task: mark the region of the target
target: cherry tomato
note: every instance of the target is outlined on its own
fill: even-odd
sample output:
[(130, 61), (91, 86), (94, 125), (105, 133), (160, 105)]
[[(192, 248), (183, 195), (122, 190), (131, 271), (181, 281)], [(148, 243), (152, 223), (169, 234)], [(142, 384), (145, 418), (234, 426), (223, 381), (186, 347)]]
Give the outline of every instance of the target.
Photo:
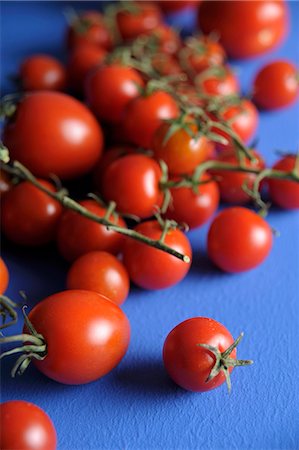
[(181, 74), (182, 70), (178, 62), (172, 55), (165, 53), (154, 53), (151, 58), (151, 63), (154, 70), (161, 76), (167, 76)]
[(98, 118), (113, 123), (118, 122), (122, 119), (124, 112), (126, 106), (130, 100), (138, 96), (140, 89), (144, 84), (142, 79), (138, 72), (131, 68), (114, 63), (110, 65), (97, 68), (87, 77), (85, 85), (85, 91), (87, 103), (94, 112)]
[(162, 23), (162, 16), (158, 7), (153, 2), (144, 1), (140, 2), (131, 2), (118, 11), (116, 15), (116, 22), (119, 34), (124, 41), (132, 40), (141, 35), (149, 33)]
[[(61, 204), (39, 189), (31, 184), (30, 182), (24, 181), (15, 186), (4, 196), (2, 205), (1, 216), (2, 231), (8, 239), (17, 244), (27, 246), (37, 246), (45, 244), (54, 239), (63, 208)], [(51, 183), (38, 179), (41, 185), (55, 193), (55, 189)]]
[[(171, 202), (165, 215), (168, 219), (172, 219), (179, 223), (186, 223), (190, 229), (199, 227), (205, 223), (214, 214), (218, 207), (219, 201), (219, 190), (216, 182), (211, 180), (200, 186), (198, 194), (188, 187), (172, 188), (170, 190), (172, 198)], [(207, 181), (210, 177), (206, 174), (202, 176), (201, 181)]]
[(8, 269), (3, 259), (0, 256), (0, 295), (4, 294), (5, 290), (6, 291), (9, 281), (9, 274)]
[(122, 213), (135, 215), (141, 218), (146, 218), (153, 215), (155, 206), (160, 207), (162, 202), (162, 195), (159, 189), (159, 184), (162, 174), (159, 164), (154, 160), (147, 156), (140, 154), (128, 155), (118, 159), (109, 165), (103, 176), (102, 183), (102, 191), (104, 198), (108, 201), (115, 201), (117, 210)]
[[(299, 186), (298, 182), (294, 182), (290, 181), (275, 179), (274, 178), (268, 180), (269, 191), (271, 200), (277, 205), (282, 208), (289, 209), (295, 209), (299, 208)], [(284, 157), (278, 161), (274, 164), (273, 169), (278, 170), (285, 172), (290, 172), (294, 170), (295, 166), (296, 156), (294, 155), (289, 155)], [(297, 174), (299, 177), (299, 172), (297, 169)]]
[(128, 104), (125, 112), (124, 125), (125, 130), (128, 137), (131, 142), (136, 145), (145, 148), (150, 148), (151, 146), (154, 134), (161, 124), (163, 120), (173, 119), (179, 116), (179, 109), (174, 99), (167, 93), (163, 91), (156, 91), (148, 95), (140, 96), (134, 99)]
[[(72, 261), (84, 254), (93, 251), (106, 251), (114, 254), (118, 254), (122, 247), (125, 238), (120, 234), (112, 230), (108, 230), (104, 225), (95, 222), (71, 210), (66, 210), (62, 216), (57, 231), (57, 243), (60, 254), (68, 261)], [(100, 217), (104, 217), (107, 211), (106, 209), (93, 200), (82, 200), (80, 204), (94, 214)], [(119, 226), (126, 227), (124, 220), (120, 217), (117, 218), (110, 214), (109, 220)]]
[(9, 176), (5, 171), (0, 169), (0, 199), (2, 199), (5, 194), (12, 188), (12, 184), (11, 180)]
[(295, 101), (299, 93), (299, 73), (294, 64), (288, 61), (275, 61), (264, 66), (257, 74), (253, 84), (253, 101), (262, 109), (269, 109), (269, 110), (281, 108), (289, 105)]
[(115, 304), (120, 305), (126, 300), (129, 292), (130, 283), (128, 274), (123, 264), (114, 256), (109, 253), (95, 251), (83, 255), (74, 262), (69, 270), (67, 277), (67, 289), (81, 289), (90, 291), (94, 291), (105, 296)]
[(215, 32), (219, 35), (221, 43), (230, 56), (234, 58), (247, 58), (256, 56), (272, 49), (281, 43), (288, 30), (288, 11), (286, 2), (283, 0), (267, 0), (251, 1), (245, 0), (241, 2), (237, 1), (215, 1), (203, 0), (199, 8), (199, 26), (203, 32), (207, 34)]
[(6, 401), (0, 405), (1, 431), (0, 445), (2, 450), (56, 450), (57, 441), (56, 430), (49, 416), (39, 407), (32, 403), (20, 400)]
[(87, 11), (79, 15), (77, 19), (73, 20), (68, 29), (67, 34), (67, 44), (70, 49), (82, 44), (92, 44), (109, 51), (113, 46), (113, 40), (112, 35), (104, 20), (102, 14), (96, 11)]
[(152, 52), (157, 53), (162, 53), (172, 55), (176, 55), (180, 48), (182, 44), (180, 36), (173, 28), (165, 24), (162, 23), (152, 30), (148, 37), (147, 45)]
[(19, 73), (22, 88), (26, 91), (37, 91), (44, 90), (63, 91), (66, 87), (66, 71), (64, 67), (57, 59), (47, 55), (39, 54), (41, 55), (33, 55), (25, 59), (21, 65)]
[[(206, 344), (216, 348), (222, 353), (230, 347), (234, 342), (233, 338), (227, 329), (220, 323), (213, 319), (202, 317), (194, 317), (178, 324), (168, 335), (164, 343), (163, 352), (163, 359), (165, 368), (172, 380), (181, 387), (187, 390), (198, 392), (205, 392), (217, 388), (226, 381), (225, 376), (222, 369), (215, 377), (208, 381), (207, 380), (215, 364), (216, 359), (212, 352), (197, 344)], [(231, 358), (236, 358), (236, 349), (234, 349), (230, 355)], [(232, 372), (233, 368), (229, 367), (229, 372)]]
[[(145, 289), (163, 289), (174, 285), (180, 282), (186, 275), (190, 268), (190, 264), (186, 263), (171, 255), (132, 239), (126, 239), (123, 251), (123, 262), (128, 271), (131, 280), (138, 286)], [(168, 231), (165, 237), (164, 243), (174, 249), (191, 258), (192, 252), (188, 238), (178, 229)], [(152, 239), (159, 240), (162, 234), (161, 226), (156, 220), (139, 223), (134, 229), (138, 232)]]
[(46, 344), (46, 356), (42, 361), (33, 359), (34, 365), (47, 377), (64, 384), (84, 384), (98, 379), (110, 372), (123, 358), (128, 348), (130, 336), (130, 326), (127, 318), (120, 308), (105, 297), (95, 292), (80, 290), (70, 290), (55, 294), (39, 302), (31, 311), (28, 316), (36, 331), (43, 336)]
[(209, 231), (207, 244), (209, 257), (221, 270), (228, 272), (240, 272), (249, 270), (261, 264), (266, 258), (270, 252), (272, 245), (272, 230), (265, 220), (257, 214), (243, 207), (232, 207), (226, 209), (218, 214), (212, 223)]
[(5, 124), (3, 139), (4, 143), (9, 149), (11, 158), (19, 161), (23, 164), (37, 176), (42, 177), (47, 177), (52, 173), (63, 179), (72, 179), (80, 176), (90, 171), (101, 155), (103, 143), (103, 137), (101, 128), (92, 114), (85, 106), (75, 99), (62, 93), (44, 91), (26, 95), (21, 101), (17, 108), (17, 113)]
[(218, 96), (222, 96), (238, 94), (240, 91), (240, 87), (238, 79), (232, 71), (228, 67), (222, 66), (213, 66), (203, 71), (195, 77), (194, 82), (195, 86), (201, 93), (205, 95)]
[(202, 0), (158, 0), (158, 3), (162, 10), (166, 13), (176, 12), (186, 8), (188, 8), (192, 7), (192, 8), (196, 7), (198, 3)]

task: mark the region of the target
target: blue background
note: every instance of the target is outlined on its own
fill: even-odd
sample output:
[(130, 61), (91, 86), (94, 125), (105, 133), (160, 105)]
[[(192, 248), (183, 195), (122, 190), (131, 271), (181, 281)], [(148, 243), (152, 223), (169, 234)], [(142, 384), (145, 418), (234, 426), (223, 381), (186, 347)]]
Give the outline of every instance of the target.
[[(208, 225), (189, 234), (194, 252), (194, 259), (189, 275), (179, 285), (164, 291), (146, 293), (134, 287), (123, 308), (131, 321), (132, 335), (129, 351), (119, 366), (103, 379), (88, 385), (71, 387), (52, 382), (31, 366), (24, 376), (13, 380), (9, 376), (12, 360), (3, 363), (2, 376), (2, 400), (23, 399), (33, 402), (45, 409), (54, 421), (58, 433), (59, 449), (209, 449), (299, 449), (299, 399), (298, 376), (299, 309), (298, 296), (299, 264), (298, 212), (285, 212), (273, 208), (268, 218), (270, 225), (281, 232), (267, 261), (255, 270), (239, 275), (222, 274), (209, 263), (206, 256), (205, 243)], [(232, 376), (233, 389), (230, 397), (224, 386), (209, 393), (197, 394), (187, 392), (174, 385), (163, 369), (161, 351), (165, 337), (174, 326), (185, 319), (198, 315), (211, 317), (223, 323), (235, 337), (243, 330), (246, 334), (238, 352), (239, 358), (252, 358), (255, 362), (252, 367), (236, 369)], [(24, 56), (37, 52), (46, 52), (64, 58), (63, 40), (65, 21), (62, 12), (66, 2), (2, 2), (2, 61), (1, 80), (3, 92), (13, 91), (13, 87), (5, 77), (16, 72)], [(48, 295), (63, 289), (67, 267), (52, 248), (33, 250), (19, 249), (4, 243), (3, 255), (9, 267), (11, 277), (8, 294), (17, 300), (19, 289), (26, 290), (30, 306)], [(261, 114), (258, 134), (259, 140), (258, 148), (270, 164), (277, 158), (276, 149), (295, 151), (299, 143), (299, 103), (293, 107), (273, 113)], [(279, 57), (299, 61), (299, 2), (292, 2), (290, 6), (292, 21), (292, 29), (287, 41), (278, 50), (252, 61), (234, 64), (238, 69), (244, 91), (248, 93), (252, 78), (257, 69), (267, 61)], [(180, 18), (189, 24), (193, 21), (187, 12)]]

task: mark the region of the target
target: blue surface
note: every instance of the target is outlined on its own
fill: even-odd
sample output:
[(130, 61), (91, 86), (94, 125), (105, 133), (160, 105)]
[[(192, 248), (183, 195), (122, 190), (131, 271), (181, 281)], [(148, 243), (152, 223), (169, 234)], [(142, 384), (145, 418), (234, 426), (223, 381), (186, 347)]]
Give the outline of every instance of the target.
[[(188, 277), (178, 286), (159, 292), (145, 292), (134, 288), (124, 306), (132, 327), (131, 345), (126, 356), (117, 369), (100, 381), (85, 386), (71, 387), (52, 382), (31, 367), (23, 377), (13, 380), (8, 376), (12, 361), (4, 361), (2, 376), (2, 400), (23, 399), (36, 403), (50, 414), (57, 429), (60, 449), (68, 450), (85, 449), (257, 449), (299, 449), (299, 402), (298, 373), (299, 312), (298, 291), (299, 269), (299, 217), (297, 212), (285, 212), (273, 209), (268, 218), (271, 225), (281, 232), (267, 261), (257, 269), (240, 275), (220, 274), (207, 260), (205, 250), (207, 226), (190, 234), (194, 253), (194, 260)], [(236, 369), (232, 375), (233, 391), (229, 397), (225, 386), (206, 394), (195, 394), (183, 391), (170, 381), (164, 371), (161, 358), (161, 351), (165, 337), (174, 326), (183, 320), (198, 315), (211, 317), (225, 324), (235, 337), (243, 330), (246, 334), (238, 352), (239, 358), (252, 358), (255, 362), (252, 367)], [(2, 2), (2, 80), (3, 92), (13, 89), (6, 80), (7, 75), (15, 72), (23, 57), (32, 53), (44, 51), (63, 57), (61, 44), (65, 27), (61, 2)], [(52, 249), (28, 251), (5, 245), (3, 254), (11, 274), (8, 294), (16, 300), (19, 289), (25, 290), (32, 304), (50, 294), (63, 289), (67, 266)], [(299, 142), (299, 109), (298, 104), (286, 110), (261, 115), (259, 131), (259, 149), (270, 164), (276, 159), (273, 149), (295, 150)], [(243, 90), (248, 91), (254, 72), (266, 61), (281, 57), (299, 61), (299, 2), (291, 2), (293, 28), (287, 42), (278, 50), (253, 61), (238, 64)]]

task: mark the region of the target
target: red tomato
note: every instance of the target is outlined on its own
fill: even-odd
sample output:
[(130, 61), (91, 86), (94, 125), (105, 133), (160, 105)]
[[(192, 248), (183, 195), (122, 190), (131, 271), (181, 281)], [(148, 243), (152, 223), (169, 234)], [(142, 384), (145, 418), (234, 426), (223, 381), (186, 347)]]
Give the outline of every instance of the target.
[(5, 290), (6, 291), (9, 281), (9, 274), (8, 269), (3, 259), (0, 256), (0, 295), (4, 294)]
[(63, 179), (72, 179), (80, 176), (90, 171), (101, 155), (103, 144), (103, 137), (101, 128), (92, 114), (85, 106), (75, 99), (62, 93), (44, 91), (26, 95), (21, 101), (17, 108), (17, 113), (5, 124), (3, 139), (4, 143), (9, 149), (11, 158), (19, 161), (23, 164), (37, 176), (42, 177), (47, 177), (52, 173)]
[(33, 359), (34, 365), (47, 377), (64, 384), (84, 384), (101, 378), (113, 369), (123, 358), (128, 348), (130, 336), (130, 326), (127, 318), (120, 308), (105, 297), (95, 292), (80, 290), (70, 290), (55, 294), (38, 303), (28, 315), (29, 319), (38, 333), (42, 335), (46, 345), (46, 356), (42, 361)]
[(144, 84), (142, 79), (138, 72), (131, 68), (114, 63), (113, 65), (99, 67), (90, 73), (86, 80), (85, 87), (86, 98), (87, 102), (98, 118), (110, 122), (119, 122), (123, 116), (125, 108), (129, 101), (139, 95), (140, 89)]
[[(210, 182), (200, 185), (199, 192), (195, 193), (192, 188), (184, 187), (170, 189), (172, 200), (165, 215), (168, 219), (172, 219), (179, 223), (186, 223), (190, 229), (199, 227), (205, 223), (214, 214), (218, 207), (219, 201), (219, 190), (216, 182), (210, 180)], [(200, 179), (203, 181), (207, 180), (209, 176), (205, 175)]]
[(220, 0), (216, 1), (203, 0), (199, 8), (199, 25), (202, 31), (207, 34), (215, 31), (220, 37), (220, 42), (231, 57), (236, 58), (243, 58), (254, 57), (272, 49), (279, 44), (285, 36), (288, 30), (288, 11), (286, 2), (283, 0), (263, 0), (255, 1), (245, 0), (241, 2), (237, 1), (224, 1)]
[[(163, 289), (174, 285), (180, 282), (186, 275), (190, 268), (190, 264), (186, 263), (171, 255), (132, 239), (126, 239), (123, 251), (123, 261), (128, 271), (131, 280), (138, 286), (145, 289)], [(192, 250), (188, 238), (178, 229), (168, 231), (165, 237), (165, 244), (187, 256), (192, 257)], [(140, 223), (134, 229), (138, 232), (152, 239), (158, 240), (161, 238), (162, 232), (160, 224), (156, 220)]]
[(158, 0), (158, 3), (162, 10), (166, 13), (176, 12), (186, 8), (192, 7), (196, 7), (198, 3), (202, 0)]
[(3, 195), (4, 195), (12, 188), (12, 184), (11, 179), (7, 173), (3, 170), (0, 169), (0, 199), (2, 199)]
[[(63, 208), (61, 204), (33, 185), (30, 182), (24, 181), (14, 187), (4, 196), (1, 211), (1, 217), (2, 231), (7, 238), (16, 244), (28, 246), (37, 246), (45, 244), (54, 239)], [(55, 189), (51, 183), (43, 180), (38, 180), (41, 185), (55, 193)]]
[[(64, 211), (58, 227), (57, 238), (58, 249), (60, 253), (66, 260), (71, 261), (86, 253), (93, 251), (106, 251), (114, 254), (118, 254), (122, 247), (124, 240), (124, 236), (112, 230), (108, 230), (104, 225), (95, 222), (71, 210)], [(80, 202), (81, 205), (94, 214), (100, 217), (104, 217), (106, 213), (106, 209), (93, 200), (85, 200)], [(124, 220), (120, 217), (116, 218), (112, 214), (109, 218), (110, 221), (122, 227), (126, 227)]]
[(64, 67), (57, 59), (47, 55), (39, 54), (41, 55), (33, 55), (27, 58), (22, 62), (19, 73), (21, 84), (24, 91), (35, 91), (46, 90), (61, 91), (66, 88), (66, 71)]
[(87, 11), (79, 15), (70, 25), (67, 32), (67, 44), (70, 49), (82, 44), (92, 44), (97, 46), (106, 50), (110, 50), (113, 46), (113, 40), (111, 32), (105, 23), (104, 19), (101, 13), (97, 11)]
[(221, 270), (228, 272), (240, 272), (249, 270), (261, 264), (269, 254), (272, 246), (272, 230), (265, 220), (257, 214), (243, 207), (232, 207), (226, 209), (218, 214), (212, 223), (209, 231), (207, 244), (209, 257)]
[(49, 416), (40, 408), (34, 404), (25, 401), (17, 400), (4, 402), (0, 405), (1, 431), (0, 445), (2, 450), (56, 450), (57, 441), (56, 430)]
[(298, 98), (299, 90), (299, 73), (294, 64), (288, 61), (275, 61), (264, 66), (257, 74), (253, 84), (253, 101), (262, 109), (275, 109), (287, 106), (294, 102)]
[[(289, 209), (295, 209), (299, 208), (299, 183), (297, 182), (288, 181), (276, 179), (268, 179), (268, 182), (270, 197), (274, 203), (282, 208)], [(278, 170), (285, 172), (291, 172), (295, 167), (296, 155), (289, 155), (284, 157), (278, 161), (274, 164), (273, 169)], [(297, 169), (297, 174), (299, 177), (299, 172)]]
[(154, 53), (151, 57), (151, 63), (154, 70), (161, 76), (167, 76), (181, 74), (182, 70), (178, 62), (173, 56), (166, 53)]
[(140, 154), (128, 155), (118, 159), (108, 166), (107, 171), (104, 173), (102, 181), (102, 191), (104, 198), (108, 201), (115, 201), (117, 206), (117, 210), (124, 214), (130, 214), (135, 215), (141, 218), (146, 218), (152, 216), (154, 211), (155, 206), (160, 207), (162, 202), (162, 195), (159, 189), (159, 182), (162, 176), (161, 168), (156, 161), (147, 156)]
[(174, 99), (167, 93), (163, 91), (156, 91), (148, 95), (138, 97), (134, 99), (128, 104), (125, 112), (124, 127), (129, 140), (136, 145), (146, 148), (150, 148), (152, 143), (153, 137), (156, 131), (164, 120), (173, 119), (179, 116), (179, 109)]
[(180, 36), (176, 31), (176, 30), (169, 26), (162, 23), (152, 30), (152, 31), (148, 37), (148, 43), (150, 47), (149, 49), (153, 52), (164, 53), (171, 55), (176, 55), (180, 48), (182, 44)]
[(162, 23), (162, 16), (158, 7), (153, 2), (143, 1), (141, 2), (130, 2), (123, 7), (116, 15), (116, 22), (119, 34), (124, 41), (132, 40), (136, 38), (140, 35), (149, 33)]
[[(206, 344), (216, 348), (221, 354), (230, 347), (234, 342), (233, 338), (227, 329), (220, 323), (212, 319), (203, 317), (194, 317), (178, 324), (168, 335), (164, 343), (163, 352), (163, 358), (165, 369), (176, 384), (187, 390), (198, 392), (203, 392), (211, 390), (220, 386), (226, 381), (223, 369), (213, 378), (207, 382), (207, 380), (215, 364), (216, 360), (215, 356), (211, 351), (200, 346), (197, 344)], [(236, 359), (236, 348), (230, 353), (230, 358)], [(231, 366), (228, 370), (231, 373), (233, 369)]]
[(240, 87), (238, 79), (232, 71), (228, 67), (222, 66), (213, 66), (203, 71), (194, 78), (194, 83), (199, 92), (205, 95), (218, 96), (224, 96), (238, 94), (240, 91)]
[(129, 292), (130, 283), (128, 274), (123, 264), (114, 256), (106, 252), (101, 252), (95, 251), (83, 255), (74, 262), (69, 270), (67, 277), (67, 289), (81, 289), (90, 291), (94, 291), (106, 297), (114, 303), (120, 306), (126, 299)]

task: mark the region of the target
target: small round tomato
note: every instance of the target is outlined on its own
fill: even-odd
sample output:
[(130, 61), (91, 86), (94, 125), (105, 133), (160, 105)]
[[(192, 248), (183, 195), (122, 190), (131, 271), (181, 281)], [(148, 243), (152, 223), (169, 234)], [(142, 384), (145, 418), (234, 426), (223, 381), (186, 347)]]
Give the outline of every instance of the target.
[(81, 14), (76, 18), (72, 22), (69, 27), (67, 31), (67, 44), (70, 49), (82, 44), (91, 44), (109, 51), (113, 46), (113, 39), (112, 34), (105, 22), (102, 14), (97, 11), (86, 11)]
[(182, 44), (180, 36), (176, 31), (176, 30), (169, 26), (165, 24), (161, 24), (154, 29), (153, 29), (148, 38), (147, 46), (152, 52), (157, 53), (162, 53), (171, 55), (175, 56), (179, 50)]
[[(127, 239), (123, 248), (123, 262), (128, 271), (130, 279), (139, 287), (152, 290), (157, 289), (163, 289), (174, 285), (180, 282), (186, 275), (190, 269), (190, 265), (167, 253), (132, 239)], [(183, 232), (177, 229), (172, 229), (167, 231), (164, 242), (168, 246), (191, 258), (192, 256), (192, 250), (188, 239)], [(160, 225), (156, 220), (139, 223), (134, 229), (145, 236), (158, 241), (162, 235), (162, 230)]]
[(257, 74), (253, 84), (253, 100), (258, 107), (262, 109), (266, 109), (270, 110), (285, 107), (291, 104), (298, 98), (299, 90), (299, 73), (294, 64), (288, 61), (274, 61), (264, 66)]
[(41, 55), (33, 55), (25, 59), (22, 63), (19, 72), (20, 81), (23, 90), (28, 91), (39, 91), (44, 90), (61, 91), (66, 88), (66, 71), (64, 67), (57, 59), (47, 55), (39, 54)]
[[(124, 240), (124, 236), (112, 230), (109, 230), (103, 225), (87, 218), (74, 211), (68, 210), (63, 213), (57, 231), (57, 243), (60, 254), (68, 261), (72, 261), (83, 255), (92, 251), (106, 251), (114, 254), (118, 254), (122, 247)], [(107, 209), (101, 206), (94, 200), (83, 200), (79, 204), (92, 213), (102, 218), (106, 215)], [(108, 219), (114, 224), (122, 227), (126, 227), (124, 220), (120, 217), (116, 217), (111, 214)]]
[(245, 0), (241, 2), (237, 1), (224, 1), (220, 0), (216, 1), (203, 0), (200, 5), (199, 10), (199, 26), (202, 31), (207, 34), (215, 32), (219, 35), (220, 41), (231, 58), (247, 58), (256, 56), (272, 49), (279, 44), (285, 36), (288, 30), (288, 10), (286, 0), (263, 0), (255, 1)]
[(231, 207), (220, 212), (213, 221), (209, 229), (207, 242), (209, 258), (222, 270), (230, 273), (246, 271), (254, 268), (262, 263), (269, 254), (272, 247), (273, 240), (271, 227), (268, 224), (262, 217), (246, 208), (240, 207)]
[(99, 67), (90, 73), (86, 80), (85, 87), (86, 101), (98, 118), (113, 123), (121, 121), (125, 108), (129, 101), (138, 96), (140, 91), (144, 84), (142, 78), (135, 69), (114, 63), (110, 65)]
[(5, 290), (6, 291), (9, 281), (9, 272), (7, 267), (3, 259), (0, 256), (0, 295), (4, 294)]
[(5, 170), (0, 169), (0, 199), (11, 189), (13, 185), (12, 184), (10, 176), (4, 171)]
[(162, 176), (162, 172), (158, 163), (150, 157), (140, 154), (123, 156), (112, 163), (107, 169), (103, 176), (102, 183), (102, 191), (104, 198), (108, 201), (115, 201), (117, 210), (122, 213), (135, 215), (141, 218), (146, 218), (152, 216), (154, 212), (155, 206), (160, 207), (162, 202), (162, 194), (159, 188), (159, 182)]
[(151, 148), (153, 137), (156, 131), (164, 120), (174, 119), (179, 116), (179, 109), (174, 99), (167, 93), (163, 91), (155, 91), (153, 93), (135, 98), (128, 104), (125, 113), (124, 126), (128, 139), (135, 145), (145, 148)]
[[(54, 239), (63, 208), (60, 203), (27, 181), (24, 181), (15, 186), (4, 196), (1, 211), (1, 216), (2, 230), (4, 234), (8, 239), (17, 244), (27, 246), (36, 246), (43, 245)], [(55, 189), (52, 184), (44, 180), (38, 180), (42, 186), (55, 193)]]
[(67, 289), (81, 289), (90, 291), (94, 291), (106, 297), (114, 303), (120, 306), (126, 299), (129, 292), (130, 283), (128, 274), (124, 266), (116, 257), (109, 253), (105, 252), (94, 251), (83, 255), (74, 262), (69, 270), (67, 277)]
[(3, 138), (4, 144), (9, 148), (11, 159), (19, 161), (37, 176), (47, 178), (53, 173), (62, 179), (73, 179), (89, 172), (101, 155), (103, 144), (103, 136), (101, 127), (86, 106), (70, 96), (56, 92), (42, 91), (26, 95), (18, 105), (16, 113), (5, 125)]
[(20, 400), (6, 401), (0, 405), (1, 434), (0, 441), (1, 450), (56, 450), (57, 441), (56, 430), (49, 416), (39, 407), (32, 403)]
[(192, 8), (196, 7), (198, 3), (202, 0), (158, 0), (157, 2), (163, 11), (163, 12), (168, 13), (177, 12), (183, 9), (192, 7)]
[(162, 23), (162, 16), (158, 7), (153, 2), (143, 1), (141, 2), (129, 2), (128, 4), (124, 4), (124, 7), (119, 10), (116, 15), (116, 23), (119, 34), (124, 41), (132, 40), (141, 35), (149, 33)]
[[(299, 183), (285, 180), (282, 180), (274, 178), (269, 178), (268, 182), (270, 197), (274, 203), (282, 208), (289, 209), (295, 209), (299, 208)], [(294, 155), (287, 155), (278, 161), (274, 164), (273, 169), (285, 172), (290, 172), (294, 170), (295, 166), (296, 156)], [(297, 169), (297, 176), (299, 176), (299, 172)]]
[(153, 68), (159, 75), (165, 77), (163, 76), (177, 75), (182, 73), (182, 70), (178, 62), (172, 55), (165, 53), (154, 53), (151, 57), (151, 64)]
[(240, 87), (238, 79), (232, 71), (232, 70), (227, 67), (223, 66), (213, 66), (203, 71), (194, 78), (194, 83), (199, 92), (205, 95), (216, 96), (224, 96), (238, 94), (240, 91)]

